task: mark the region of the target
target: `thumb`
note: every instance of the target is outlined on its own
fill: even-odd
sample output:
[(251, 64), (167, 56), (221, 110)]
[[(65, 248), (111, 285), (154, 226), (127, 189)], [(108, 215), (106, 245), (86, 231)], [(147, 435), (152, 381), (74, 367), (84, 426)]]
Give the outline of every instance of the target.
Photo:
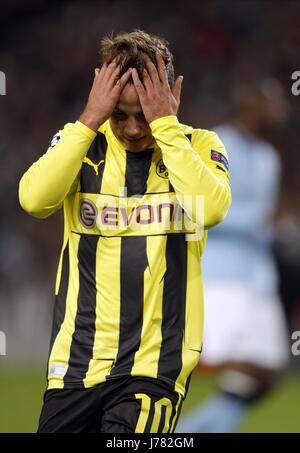
[(176, 100), (179, 105), (181, 92), (182, 86), (183, 76), (178, 76), (176, 79), (172, 89), (172, 93)]

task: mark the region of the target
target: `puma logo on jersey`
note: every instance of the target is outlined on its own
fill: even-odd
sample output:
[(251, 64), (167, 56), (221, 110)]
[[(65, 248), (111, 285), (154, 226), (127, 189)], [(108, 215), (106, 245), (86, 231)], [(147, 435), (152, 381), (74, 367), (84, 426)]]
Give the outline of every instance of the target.
[(98, 176), (98, 169), (101, 163), (104, 163), (104, 160), (99, 160), (101, 161), (97, 164), (96, 164), (89, 159), (90, 158), (85, 157), (83, 160), (83, 162), (93, 167), (97, 176)]

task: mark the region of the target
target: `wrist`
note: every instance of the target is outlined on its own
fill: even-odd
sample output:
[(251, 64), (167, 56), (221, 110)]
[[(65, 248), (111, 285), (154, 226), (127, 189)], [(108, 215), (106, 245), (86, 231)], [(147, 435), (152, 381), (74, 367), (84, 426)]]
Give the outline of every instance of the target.
[(93, 113), (93, 112), (84, 111), (80, 116), (78, 119), (78, 120), (86, 126), (88, 127), (95, 132), (97, 132), (99, 128), (105, 121), (105, 119), (101, 118)]

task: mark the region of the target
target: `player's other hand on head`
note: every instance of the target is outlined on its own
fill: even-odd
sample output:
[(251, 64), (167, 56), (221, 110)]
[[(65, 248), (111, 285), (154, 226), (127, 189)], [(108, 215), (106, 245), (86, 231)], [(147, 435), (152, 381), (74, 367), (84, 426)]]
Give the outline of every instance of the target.
[(178, 76), (171, 88), (169, 84), (167, 72), (163, 58), (160, 52), (156, 52), (157, 69), (156, 67), (148, 56), (146, 56), (146, 65), (147, 69), (144, 70), (143, 79), (141, 81), (136, 69), (132, 68), (132, 78), (140, 100), (144, 115), (148, 123), (150, 123), (156, 119), (166, 116), (173, 115), (177, 115), (180, 102), (181, 89), (183, 76)]
[(89, 96), (88, 101), (84, 110), (79, 119), (83, 123), (95, 131), (110, 117), (119, 99), (121, 93), (131, 74), (131, 67), (119, 78), (120, 68), (116, 58), (108, 64), (105, 62), (101, 68), (102, 69), (96, 68), (93, 84)]

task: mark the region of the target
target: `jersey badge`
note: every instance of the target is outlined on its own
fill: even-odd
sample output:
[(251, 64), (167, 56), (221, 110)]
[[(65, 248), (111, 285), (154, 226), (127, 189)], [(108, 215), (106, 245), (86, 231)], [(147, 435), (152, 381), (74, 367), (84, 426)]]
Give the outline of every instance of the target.
[(223, 164), (225, 168), (229, 171), (229, 163), (226, 157), (221, 153), (217, 151), (213, 150), (211, 150), (211, 159), (216, 162), (221, 163)]
[(163, 162), (162, 158), (157, 164), (156, 167), (156, 172), (159, 177), (166, 179), (168, 179), (168, 170)]

